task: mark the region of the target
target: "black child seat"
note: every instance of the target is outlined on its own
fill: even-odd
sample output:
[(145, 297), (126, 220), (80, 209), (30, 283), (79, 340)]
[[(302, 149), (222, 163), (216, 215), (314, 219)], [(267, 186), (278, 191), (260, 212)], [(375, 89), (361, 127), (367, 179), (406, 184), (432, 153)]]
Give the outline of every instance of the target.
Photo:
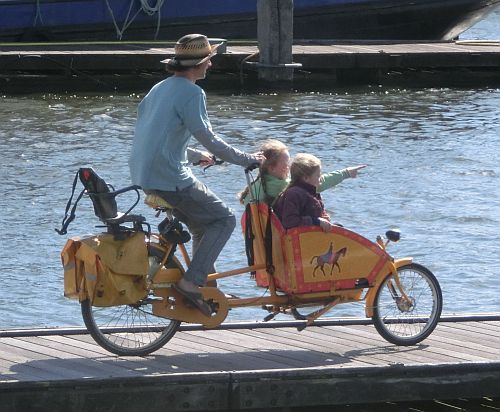
[[(55, 229), (59, 234), (63, 235), (67, 233), (67, 228), (74, 219), (75, 215), (76, 207), (83, 194), (87, 194), (92, 201), (95, 214), (107, 227), (109, 233), (118, 233), (124, 229), (120, 225), (126, 223), (132, 223), (135, 230), (142, 230), (142, 224), (148, 225), (144, 216), (131, 214), (132, 209), (137, 205), (140, 198), (139, 190), (140, 186), (135, 185), (116, 190), (112, 186), (107, 184), (92, 168), (80, 168), (76, 174), (74, 179), (71, 196), (66, 207), (65, 216), (63, 220), (61, 229)], [(117, 203), (115, 197), (128, 191), (135, 191), (137, 195), (135, 203), (124, 213), (118, 212)], [(84, 188), (77, 198), (69, 215), (67, 214), (70, 209), (78, 178), (79, 178)]]

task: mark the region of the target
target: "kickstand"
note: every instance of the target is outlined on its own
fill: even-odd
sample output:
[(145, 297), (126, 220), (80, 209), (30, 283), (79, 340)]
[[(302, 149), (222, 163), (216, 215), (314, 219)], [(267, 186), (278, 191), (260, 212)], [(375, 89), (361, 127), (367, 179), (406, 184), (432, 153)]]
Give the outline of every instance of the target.
[(327, 312), (338, 303), (336, 298), (322, 308), (305, 316), (306, 322), (301, 324), (297, 326), (297, 330), (300, 331), (304, 330), (306, 327), (311, 325), (315, 322), (314, 321)]
[(274, 319), (275, 316), (281, 312), (278, 311), (276, 312), (270, 313), (270, 314), (264, 317), (263, 321), (266, 322), (270, 321), (270, 320)]

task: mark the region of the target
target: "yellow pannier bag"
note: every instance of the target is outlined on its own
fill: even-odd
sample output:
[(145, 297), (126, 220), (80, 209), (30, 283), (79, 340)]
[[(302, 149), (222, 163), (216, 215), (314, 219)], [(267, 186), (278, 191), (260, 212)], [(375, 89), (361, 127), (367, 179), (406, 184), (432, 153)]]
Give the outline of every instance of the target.
[[(76, 283), (85, 285), (78, 289), (77, 295), (81, 302), (88, 297), (93, 305), (101, 307), (128, 304), (132, 304), (148, 295), (145, 281), (148, 269), (148, 253), (143, 233), (133, 233), (128, 235), (122, 240), (116, 240), (113, 235), (103, 234), (82, 239), (78, 241), (75, 257)], [(66, 284), (71, 285), (71, 280), (66, 281), (66, 269), (65, 271), (65, 295), (70, 295), (70, 287), (66, 291)], [(67, 245), (67, 248), (70, 252), (72, 247)], [(76, 297), (74, 293), (69, 297)], [(67, 273), (69, 279), (71, 274)]]
[(62, 264), (64, 271), (64, 296), (73, 299), (80, 299), (80, 301), (86, 299), (84, 280), (83, 262), (76, 259), (76, 254), (80, 246), (79, 238), (72, 238), (67, 241), (61, 253)]

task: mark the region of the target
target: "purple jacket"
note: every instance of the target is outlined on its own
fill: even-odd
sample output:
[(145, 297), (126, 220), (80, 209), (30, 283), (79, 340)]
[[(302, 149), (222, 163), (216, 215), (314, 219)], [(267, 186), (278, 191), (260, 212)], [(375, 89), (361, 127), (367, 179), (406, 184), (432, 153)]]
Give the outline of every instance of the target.
[(298, 226), (319, 225), (319, 216), (329, 220), (329, 215), (325, 212), (323, 203), (320, 194), (316, 192), (316, 187), (307, 183), (300, 181), (292, 185), (281, 194), (274, 205), (274, 210), (286, 230)]

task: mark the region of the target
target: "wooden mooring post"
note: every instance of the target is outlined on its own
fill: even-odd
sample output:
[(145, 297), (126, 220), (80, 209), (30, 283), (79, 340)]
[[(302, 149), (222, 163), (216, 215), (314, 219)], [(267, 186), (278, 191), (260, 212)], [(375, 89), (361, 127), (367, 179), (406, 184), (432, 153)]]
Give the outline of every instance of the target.
[(260, 81), (277, 84), (278, 83), (288, 83), (292, 81), (294, 68), (301, 67), (301, 64), (292, 64), (293, 25), (293, 0), (257, 0), (257, 7), (258, 21), (257, 32), (259, 53), (260, 57), (257, 65), (258, 69), (258, 77)]

